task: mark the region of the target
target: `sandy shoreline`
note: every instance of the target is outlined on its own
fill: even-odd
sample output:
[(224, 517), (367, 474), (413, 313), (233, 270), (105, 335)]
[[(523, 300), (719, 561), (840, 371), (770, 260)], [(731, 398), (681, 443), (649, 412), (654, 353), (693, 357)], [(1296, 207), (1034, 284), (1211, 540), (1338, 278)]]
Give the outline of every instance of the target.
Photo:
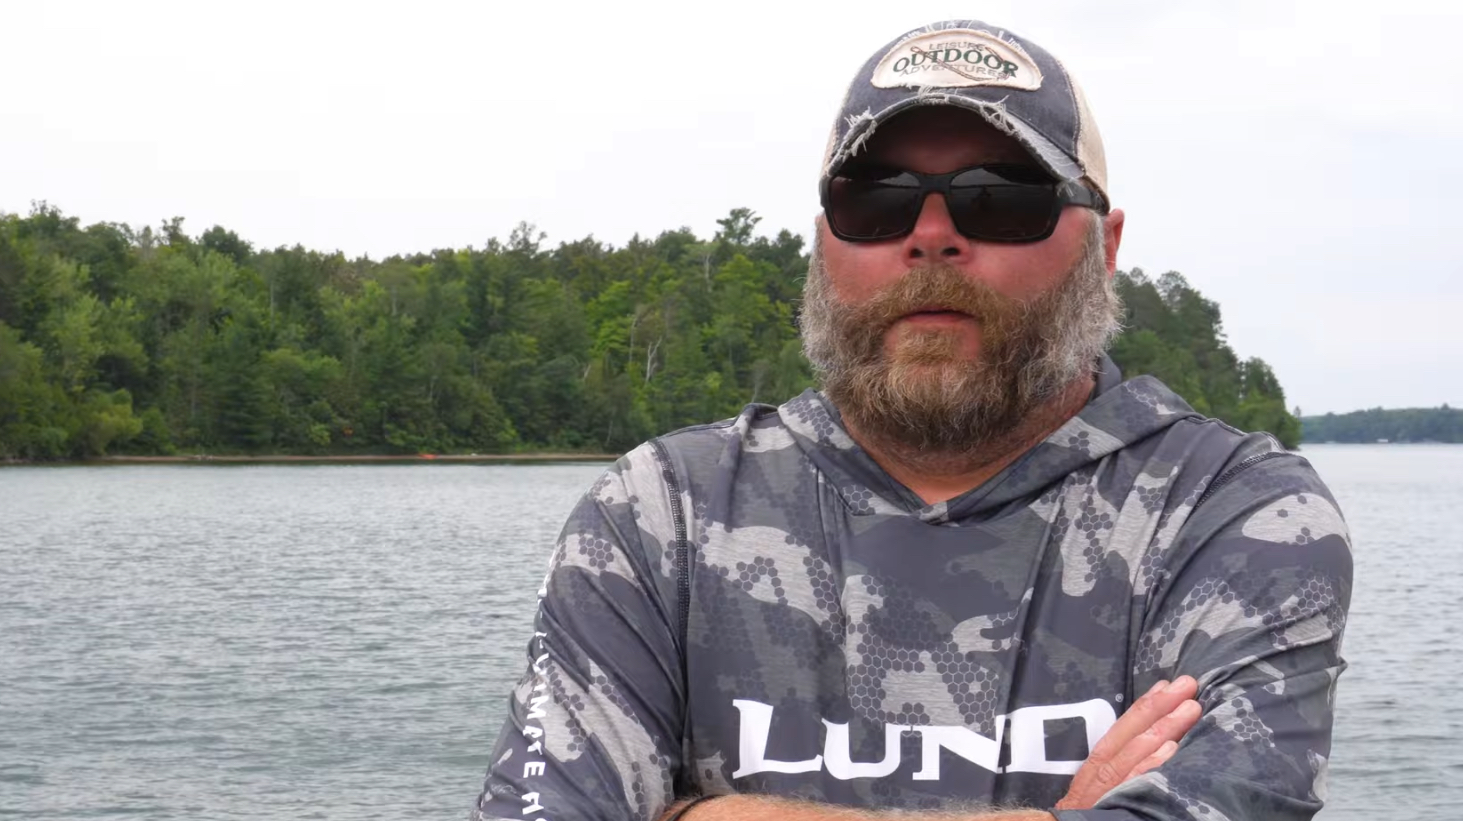
[(432, 462), (493, 464), (500, 463), (611, 462), (618, 458), (619, 454), (596, 454), (534, 453), (530, 454), (454, 454), (340, 455), (311, 456), (307, 455), (182, 455), (160, 456), (109, 456), (90, 460), (54, 462), (0, 462), (0, 465), (25, 466), (163, 464), (345, 464), (428, 463)]

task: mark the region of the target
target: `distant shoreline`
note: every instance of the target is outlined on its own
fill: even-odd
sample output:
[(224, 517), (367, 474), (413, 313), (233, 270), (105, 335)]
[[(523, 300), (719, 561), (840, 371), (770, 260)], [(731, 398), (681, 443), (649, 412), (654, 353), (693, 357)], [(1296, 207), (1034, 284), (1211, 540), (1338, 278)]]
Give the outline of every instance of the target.
[(158, 464), (216, 465), (221, 464), (389, 464), (449, 463), (458, 464), (600, 462), (614, 462), (620, 454), (573, 453), (530, 453), (526, 454), (410, 454), (388, 455), (225, 455), (109, 456), (86, 460), (50, 461), (0, 461), (0, 466), (92, 466)]
[[(370, 454), (320, 455), (217, 455), (207, 454), (106, 456), (87, 460), (35, 461), (0, 459), (0, 468), (168, 464), (172, 465), (325, 464), (420, 464), (439, 463), (462, 464), (543, 464), (581, 462), (601, 463), (615, 462), (622, 454), (545, 452), (509, 454), (400, 454), (392, 455)], [(1463, 443), (1431, 442), (1386, 442), (1302, 441), (1294, 452), (1301, 452), (1308, 446), (1337, 445), (1368, 446), (1393, 446), (1455, 444)]]

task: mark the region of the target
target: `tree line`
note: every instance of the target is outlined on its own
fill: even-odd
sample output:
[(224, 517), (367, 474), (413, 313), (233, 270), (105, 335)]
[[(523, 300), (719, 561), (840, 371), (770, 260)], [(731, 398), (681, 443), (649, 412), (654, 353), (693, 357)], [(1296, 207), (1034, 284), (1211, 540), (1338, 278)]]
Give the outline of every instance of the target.
[(1438, 408), (1385, 409), (1377, 408), (1342, 414), (1328, 414), (1302, 417), (1304, 442), (1372, 443), (1383, 441), (1393, 443), (1463, 443), (1463, 410), (1451, 408), (1445, 404)]
[[(87, 226), (40, 202), (25, 216), (0, 213), (0, 459), (83, 459), (107, 454), (242, 453), (295, 454), (400, 453), (621, 452), (658, 433), (729, 416), (749, 402), (782, 402), (813, 383), (797, 337), (795, 313), (807, 264), (803, 238), (785, 230), (772, 237), (754, 235), (759, 218), (749, 209), (734, 209), (707, 240), (684, 228), (613, 247), (591, 237), (548, 247), (544, 233), (522, 223), (503, 242), (372, 260), (291, 247), (260, 249), (220, 226), (190, 237), (177, 217), (155, 229), (105, 222)], [(1240, 362), (1224, 340), (1218, 308), (1173, 272), (1152, 281), (1136, 269), (1119, 275), (1129, 323), (1112, 352), (1126, 372), (1157, 374), (1199, 409), (1243, 428), (1267, 428), (1293, 447), (1300, 433), (1272, 371), (1258, 358)]]
[(1271, 432), (1287, 449), (1299, 446), (1302, 426), (1297, 415), (1288, 410), (1282, 386), (1270, 366), (1261, 358), (1240, 359), (1226, 341), (1219, 306), (1196, 290), (1177, 272), (1167, 272), (1153, 281), (1139, 268), (1117, 274), (1117, 287), (1125, 309), (1124, 329), (1109, 351), (1126, 375), (1151, 374), (1159, 378), (1201, 413), (1224, 421), (1241, 430)]

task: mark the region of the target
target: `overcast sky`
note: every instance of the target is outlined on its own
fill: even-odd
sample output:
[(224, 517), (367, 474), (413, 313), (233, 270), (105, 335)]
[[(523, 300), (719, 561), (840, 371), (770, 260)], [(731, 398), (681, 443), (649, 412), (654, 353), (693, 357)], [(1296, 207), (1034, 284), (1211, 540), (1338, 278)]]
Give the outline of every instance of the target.
[(155, 225), (179, 215), (192, 235), (219, 223), (263, 248), (286, 244), (375, 256), (482, 244), (527, 219), (557, 243), (590, 235), (614, 244), (685, 225), (706, 236), (731, 208), (752, 207), (766, 233), (811, 231), (821, 151), (845, 85), (865, 58), (904, 30), (936, 20), (973, 17), (1008, 28), (1056, 53), (1081, 81), (1105, 139), (1112, 197), (1129, 215), (1119, 265), (1158, 274), (1176, 269), (1222, 308), (1229, 341), (1241, 357), (1264, 357), (1304, 413), (1463, 403), (1463, 269), (1456, 252), (1463, 199), (1463, 2), (1396, 0), (1381, 3), (1165, 0), (1026, 2), (491, 2), (0, 2), (0, 211), (23, 213), (42, 199), (83, 220)]

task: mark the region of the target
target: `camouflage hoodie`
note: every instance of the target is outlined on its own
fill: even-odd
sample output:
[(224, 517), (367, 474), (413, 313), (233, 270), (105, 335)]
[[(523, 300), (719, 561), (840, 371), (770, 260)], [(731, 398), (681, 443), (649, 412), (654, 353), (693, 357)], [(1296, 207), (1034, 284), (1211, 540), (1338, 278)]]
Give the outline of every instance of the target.
[(1081, 413), (986, 483), (948, 502), (928, 505), (892, 478), (850, 439), (826, 398), (811, 390), (777, 408), (753, 404), (731, 421), (678, 431), (629, 452), (590, 489), (564, 527), (544, 584), (525, 676), (515, 691), (475, 816), (526, 819), (655, 819), (676, 796), (698, 792), (774, 794), (863, 807), (937, 808), (952, 803), (1051, 808), (1094, 743), (1135, 698), (1159, 678), (1197, 677), (1204, 715), (1164, 767), (1115, 788), (1091, 810), (1057, 812), (1061, 819), (1304, 819), (1319, 811), (1324, 795), (1340, 644), (1351, 587), (1349, 537), (1336, 503), (1308, 464), (1265, 435), (1247, 435), (1200, 415), (1151, 376), (1125, 382), (1107, 359), (1092, 398)]

